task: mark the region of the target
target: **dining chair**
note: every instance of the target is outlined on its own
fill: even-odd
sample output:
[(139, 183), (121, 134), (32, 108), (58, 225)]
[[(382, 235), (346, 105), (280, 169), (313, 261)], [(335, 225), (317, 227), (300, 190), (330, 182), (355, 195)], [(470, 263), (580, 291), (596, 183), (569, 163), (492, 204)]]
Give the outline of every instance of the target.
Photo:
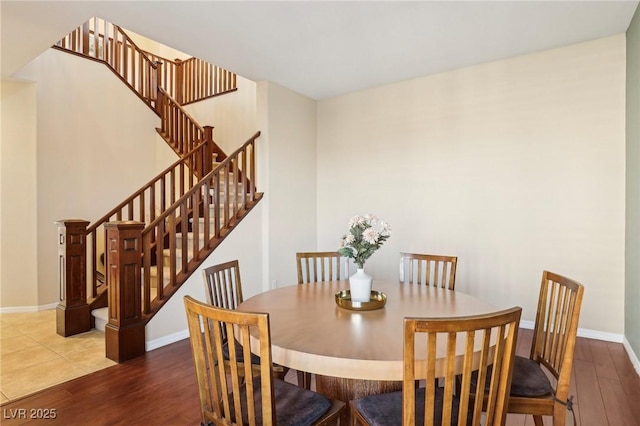
[[(531, 349), (529, 358), (516, 356), (508, 409), (508, 413), (528, 414), (533, 415), (535, 425), (542, 426), (542, 415), (552, 416), (554, 426), (564, 426), (566, 409), (572, 410), (572, 401), (569, 395), (569, 390), (579, 318), (584, 289), (583, 285), (569, 278), (547, 271), (543, 271)], [(552, 383), (545, 370), (554, 378)]]
[[(217, 307), (198, 301), (190, 296), (185, 296), (184, 300), (192, 351), (197, 378), (202, 419), (202, 424), (225, 425), (247, 424), (252, 425), (296, 425), (321, 425), (337, 423), (340, 412), (346, 407), (343, 402), (331, 400), (320, 394), (286, 382), (272, 376), (271, 365), (272, 359), (269, 314), (244, 312)], [(229, 369), (219, 362), (223, 357), (223, 329), (229, 338), (238, 340), (244, 348), (252, 347), (260, 354), (259, 374), (250, 380), (240, 380), (252, 375), (249, 349), (244, 351), (243, 362), (238, 362), (235, 345), (230, 346)], [(251, 332), (258, 340), (252, 339)]]
[[(243, 297), (239, 266), (238, 260), (232, 260), (203, 269), (203, 275), (205, 287), (205, 295), (207, 303), (220, 308), (231, 309), (236, 309), (239, 304), (243, 302)], [(224, 359), (228, 360), (230, 355), (229, 342), (225, 327), (221, 329), (222, 338), (224, 343), (223, 348)], [(251, 354), (251, 359), (255, 375), (259, 372), (260, 359), (257, 355)], [(238, 356), (238, 361), (242, 362), (244, 356), (242, 346), (235, 340), (235, 351)], [(286, 369), (278, 365), (274, 365), (273, 370), (279, 377), (283, 378), (286, 373)]]
[(297, 252), (296, 256), (298, 284), (348, 279), (349, 272), (348, 258), (343, 257), (337, 252)]
[[(337, 252), (330, 252), (300, 252), (296, 253), (296, 257), (298, 284), (303, 284), (313, 282), (320, 282), (347, 279), (349, 274), (348, 258), (343, 257)], [(299, 385), (307, 389), (311, 388), (311, 373), (299, 371), (297, 373)]]
[(457, 257), (451, 256), (434, 255), (413, 253), (400, 253), (400, 282), (405, 283), (413, 283), (429, 285), (444, 288), (451, 290), (455, 290), (455, 277), (456, 273)]
[[(350, 401), (352, 425), (360, 424), (377, 426), (408, 425), (478, 425), (482, 424), (495, 426), (504, 424), (519, 322), (522, 310), (518, 307), (482, 315), (445, 318), (404, 318), (403, 380), (402, 391), (369, 396)], [(471, 386), (472, 376), (481, 384), (488, 383), (489, 392), (472, 396)], [(444, 377), (444, 387), (438, 387), (435, 380), (439, 377)], [(461, 378), (461, 385), (457, 387), (454, 379), (458, 374)], [(416, 387), (416, 380), (424, 380), (424, 387)], [(493, 366), (494, 374), (487, 374), (489, 365)], [(437, 349), (438, 341), (444, 350), (442, 354)], [(483, 415), (484, 405), (487, 411)]]

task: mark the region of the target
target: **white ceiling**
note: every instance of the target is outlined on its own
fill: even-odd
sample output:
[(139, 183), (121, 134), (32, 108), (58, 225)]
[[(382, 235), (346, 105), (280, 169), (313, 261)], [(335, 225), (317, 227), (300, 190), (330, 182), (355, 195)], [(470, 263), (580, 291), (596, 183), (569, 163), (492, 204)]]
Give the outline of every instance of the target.
[(8, 77), (89, 17), (98, 16), (176, 49), (219, 65), (255, 81), (270, 80), (314, 99), (321, 99), (378, 85), (608, 36), (626, 31), (637, 6), (638, 1), (550, 1), (472, 2), (452, 1), (391, 1), (318, 1), (249, 2), (243, 1), (131, 1), (127, 2), (101, 1), (2, 1), (0, 1), (2, 78)]

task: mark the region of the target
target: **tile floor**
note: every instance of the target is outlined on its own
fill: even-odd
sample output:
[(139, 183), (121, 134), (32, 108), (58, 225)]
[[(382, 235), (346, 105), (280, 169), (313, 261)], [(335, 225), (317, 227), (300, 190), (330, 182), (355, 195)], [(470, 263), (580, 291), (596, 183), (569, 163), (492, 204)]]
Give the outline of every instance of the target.
[(96, 330), (65, 338), (56, 333), (55, 309), (30, 313), (0, 313), (0, 403), (3, 403), (116, 364), (105, 357), (105, 349), (104, 332)]

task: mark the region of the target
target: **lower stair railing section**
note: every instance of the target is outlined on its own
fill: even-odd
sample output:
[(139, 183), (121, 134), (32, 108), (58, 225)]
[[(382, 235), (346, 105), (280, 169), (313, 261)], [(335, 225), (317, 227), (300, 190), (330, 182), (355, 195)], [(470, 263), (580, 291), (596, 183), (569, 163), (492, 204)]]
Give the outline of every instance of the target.
[(108, 247), (105, 236), (106, 231), (105, 226), (108, 222), (127, 222), (150, 223), (191, 189), (198, 181), (191, 167), (197, 164), (201, 170), (212, 170), (211, 149), (212, 140), (205, 140), (154, 178), (91, 225), (85, 220), (69, 220), (57, 222), (58, 232), (60, 299), (57, 315), (57, 331), (59, 335), (67, 336), (91, 330), (91, 321), (90, 310), (107, 306), (106, 291), (107, 285), (105, 277), (107, 269), (106, 260)]
[[(256, 192), (256, 170), (255, 143), (261, 133), (257, 133), (197, 182), (187, 163), (187, 157), (177, 162), (91, 226), (84, 220), (68, 220), (58, 222), (60, 299), (57, 314), (58, 333), (65, 336), (87, 331), (91, 328), (89, 314), (91, 309), (109, 306), (108, 323), (105, 330), (107, 357), (118, 362), (142, 355), (145, 349), (145, 325), (197, 268), (201, 263), (262, 198), (262, 193)], [(212, 154), (204, 142), (187, 154), (193, 164)], [(99, 265), (104, 258), (104, 279)]]
[(257, 203), (263, 195), (256, 192), (255, 143), (260, 134), (259, 131), (241, 147), (229, 156), (142, 231), (143, 262), (142, 271), (142, 316), (149, 316), (156, 312), (159, 305), (163, 304), (194, 271), (240, 221)]

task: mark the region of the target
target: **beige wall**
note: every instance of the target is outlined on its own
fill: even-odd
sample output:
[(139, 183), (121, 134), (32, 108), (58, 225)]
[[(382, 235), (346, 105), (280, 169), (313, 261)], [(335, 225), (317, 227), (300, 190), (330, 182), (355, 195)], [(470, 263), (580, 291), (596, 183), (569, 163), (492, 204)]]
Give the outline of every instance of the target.
[(232, 153), (252, 136), (258, 130), (256, 122), (256, 83), (241, 77), (237, 77), (237, 91), (185, 106), (188, 113), (202, 125), (209, 125), (214, 127), (214, 141), (227, 153)]
[(534, 321), (541, 273), (545, 268), (584, 282), (586, 288), (580, 328), (621, 337), (624, 323), (624, 209), (625, 35), (613, 37), (476, 66), (350, 94), (318, 102), (318, 247), (334, 248), (338, 237), (346, 232), (349, 216), (359, 213), (373, 213), (388, 221), (394, 230), (390, 240), (367, 262), (366, 269), (377, 279), (396, 279), (399, 251), (458, 255), (457, 289), (493, 302), (498, 306), (522, 305), (524, 320)]
[(37, 232), (35, 224), (37, 219), (36, 166), (36, 87), (34, 83), (14, 81), (2, 81), (0, 88), (0, 117), (1, 121), (0, 150), (0, 306), (26, 307), (37, 304), (37, 269), (33, 266), (38, 263), (37, 250)]
[[(636, 355), (640, 355), (640, 8), (638, 8), (627, 33), (626, 106), (626, 251), (625, 318), (625, 336)], [(640, 373), (640, 363), (636, 357), (636, 368)]]
[[(36, 134), (33, 163), (36, 178), (33, 210), (23, 212), (6, 220), (21, 221), (26, 236), (36, 236), (36, 253), (30, 257), (25, 257), (17, 269), (36, 269), (31, 279), (36, 278), (38, 282), (2, 283), (3, 297), (2, 308), (37, 307), (58, 303), (56, 227), (54, 221), (74, 217), (94, 221), (146, 182), (156, 172), (157, 116), (132, 93), (121, 82), (106, 66), (55, 50), (49, 49), (21, 70), (17, 77), (37, 82), (37, 100), (28, 107), (33, 108), (26, 116), (28, 121), (20, 125), (30, 126)], [(27, 300), (15, 300), (25, 287), (37, 286), (37, 295)], [(3, 132), (3, 146), (14, 146), (20, 142), (17, 134), (5, 139)], [(13, 197), (3, 191), (2, 205), (13, 203)], [(2, 250), (3, 264), (10, 261), (10, 252)], [(12, 118), (3, 114), (3, 130), (6, 120)]]
[(144, 36), (127, 29), (123, 29), (125, 32), (139, 48), (145, 51), (154, 53), (157, 56), (171, 60), (179, 59), (184, 60), (191, 58), (192, 56), (188, 54), (159, 43)]
[(297, 276), (295, 264), (295, 252), (300, 251), (312, 251), (318, 247), (315, 234), (317, 209), (316, 192), (317, 188), (316, 167), (316, 102), (272, 82), (259, 82), (258, 87), (258, 126), (263, 133), (259, 147), (259, 188), (266, 192), (264, 222), (265, 244), (264, 251), (268, 259), (265, 264), (264, 277), (268, 281), (265, 285), (265, 290), (270, 287), (279, 287), (297, 283)]

